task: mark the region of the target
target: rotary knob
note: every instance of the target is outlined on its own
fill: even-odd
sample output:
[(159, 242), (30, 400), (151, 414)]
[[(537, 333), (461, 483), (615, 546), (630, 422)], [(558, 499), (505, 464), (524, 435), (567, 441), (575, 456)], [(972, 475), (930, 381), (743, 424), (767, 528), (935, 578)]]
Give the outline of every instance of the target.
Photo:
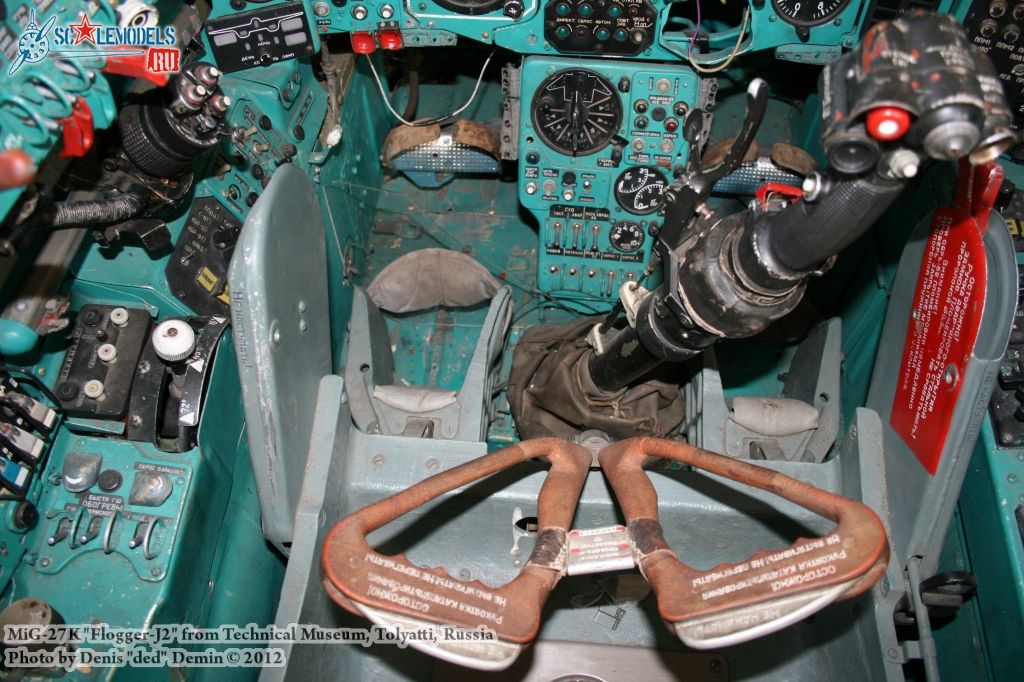
[(154, 350), (161, 359), (168, 362), (176, 362), (186, 359), (191, 355), (195, 345), (195, 332), (188, 323), (183, 320), (172, 319), (159, 323), (152, 333), (151, 340)]

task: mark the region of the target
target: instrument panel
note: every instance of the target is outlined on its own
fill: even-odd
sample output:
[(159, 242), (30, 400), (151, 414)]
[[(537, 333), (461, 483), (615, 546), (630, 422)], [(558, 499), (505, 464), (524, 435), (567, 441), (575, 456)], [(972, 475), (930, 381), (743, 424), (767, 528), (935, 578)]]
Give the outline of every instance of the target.
[[(695, 1), (659, 3), (652, 0), (355, 0), (318, 0), (309, 4), (319, 33), (351, 33), (354, 51), (362, 53), (412, 46), (454, 45), (459, 36), (526, 54), (548, 54), (685, 61), (692, 55), (697, 64), (716, 65), (733, 55), (773, 48), (778, 59), (824, 64), (838, 56), (843, 46), (851, 46), (859, 34), (869, 3), (859, 0), (775, 0), (726, 3), (728, 16), (699, 19)], [(692, 30), (699, 25), (700, 39), (691, 44)], [(712, 8), (705, 2), (704, 13), (717, 11), (718, 3)]]
[(701, 106), (700, 80), (694, 70), (684, 66), (557, 58), (531, 57), (524, 60), (522, 75), (522, 105), (519, 147), (519, 194), (521, 203), (536, 217), (539, 226), (538, 287), (543, 290), (578, 304), (581, 310), (605, 310), (615, 301), (622, 282), (638, 279), (652, 249), (651, 231), (659, 228), (663, 193), (674, 174), (683, 171), (690, 149), (682, 134), (682, 120), (691, 109)]

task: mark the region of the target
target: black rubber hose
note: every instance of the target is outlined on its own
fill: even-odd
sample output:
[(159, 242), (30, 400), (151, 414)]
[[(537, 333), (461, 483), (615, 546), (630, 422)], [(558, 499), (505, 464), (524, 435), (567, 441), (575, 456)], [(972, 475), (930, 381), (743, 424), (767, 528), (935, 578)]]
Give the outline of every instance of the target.
[(53, 228), (82, 225), (109, 224), (123, 221), (136, 215), (142, 211), (144, 204), (142, 197), (136, 194), (128, 193), (116, 198), (92, 201), (67, 201), (54, 203), (44, 208), (40, 213), (39, 228)]
[(749, 280), (768, 289), (787, 289), (796, 281), (820, 268), (823, 263), (849, 246), (874, 225), (905, 187), (905, 181), (886, 179), (872, 175), (854, 180), (837, 182), (827, 194), (815, 202), (800, 201), (782, 211), (761, 216), (749, 227), (737, 245), (738, 265)]

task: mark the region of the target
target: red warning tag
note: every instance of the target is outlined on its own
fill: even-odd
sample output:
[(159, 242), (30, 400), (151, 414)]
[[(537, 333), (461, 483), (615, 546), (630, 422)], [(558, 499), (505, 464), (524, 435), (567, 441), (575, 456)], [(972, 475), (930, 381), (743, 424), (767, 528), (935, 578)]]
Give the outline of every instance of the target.
[(972, 214), (963, 208), (949, 207), (936, 210), (933, 215), (931, 231), (922, 260), (902, 356), (901, 371), (892, 408), (890, 422), (930, 474), (934, 475), (946, 440), (968, 362), (972, 354), (981, 322), (985, 298), (987, 269), (982, 233)]

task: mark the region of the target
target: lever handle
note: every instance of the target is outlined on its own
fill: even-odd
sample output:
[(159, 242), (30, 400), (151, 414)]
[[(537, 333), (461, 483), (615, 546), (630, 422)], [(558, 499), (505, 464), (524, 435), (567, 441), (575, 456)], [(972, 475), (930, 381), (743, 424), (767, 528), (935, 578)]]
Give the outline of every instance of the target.
[[(680, 443), (652, 438), (637, 438), (611, 444), (603, 449), (598, 458), (626, 518), (637, 564), (657, 595), (660, 614), (685, 644), (698, 650), (727, 646), (777, 631), (838, 600), (851, 598), (868, 590), (882, 576), (888, 564), (889, 548), (883, 525), (874, 512), (862, 503), (824, 491), (772, 470)], [(800, 538), (786, 549), (776, 551), (760, 550), (745, 561), (700, 571), (681, 562), (665, 541), (658, 516), (656, 491), (641, 465), (650, 457), (666, 458), (773, 493), (838, 523), (830, 535), (809, 539)]]

